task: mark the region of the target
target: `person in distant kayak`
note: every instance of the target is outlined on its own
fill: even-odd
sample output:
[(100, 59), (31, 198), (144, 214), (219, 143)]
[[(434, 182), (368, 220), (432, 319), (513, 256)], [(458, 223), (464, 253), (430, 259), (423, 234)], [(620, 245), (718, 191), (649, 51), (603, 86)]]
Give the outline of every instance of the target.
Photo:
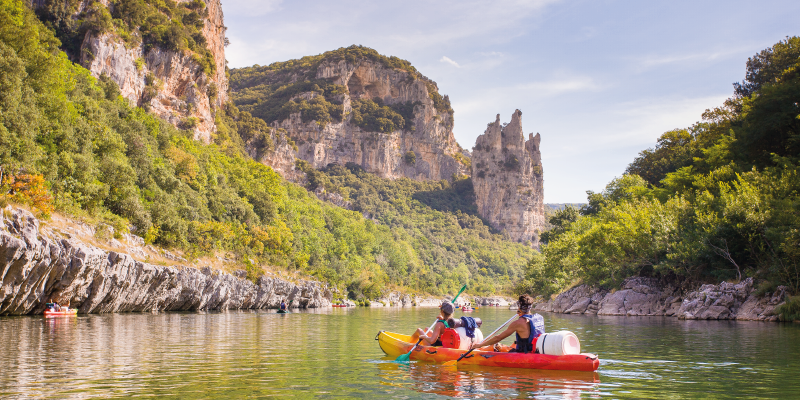
[(280, 310), (285, 311), (286, 311), (286, 305), (285, 300), (286, 299), (282, 300), (280, 306)]
[(529, 313), (533, 305), (533, 299), (528, 295), (523, 295), (519, 297), (519, 306), (517, 312), (520, 318), (511, 323), (505, 331), (480, 343), (472, 345), (472, 349), (495, 345), (512, 334), (516, 334), (515, 348), (510, 350), (512, 352), (527, 353), (531, 353), (535, 351), (536, 338), (544, 332), (543, 318), (538, 314), (531, 315)]
[(415, 342), (421, 338), (425, 345), (434, 346), (442, 346), (441, 336), (445, 329), (450, 327), (447, 322), (454, 312), (454, 305), (448, 301), (444, 301), (440, 307), (440, 317), (435, 324), (433, 329), (428, 335), (423, 328), (418, 328), (411, 338)]

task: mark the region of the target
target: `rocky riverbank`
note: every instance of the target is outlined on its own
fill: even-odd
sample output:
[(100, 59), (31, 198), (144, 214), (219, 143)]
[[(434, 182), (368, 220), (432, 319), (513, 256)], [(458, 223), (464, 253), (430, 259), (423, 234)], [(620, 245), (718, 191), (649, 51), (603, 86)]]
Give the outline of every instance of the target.
[(734, 320), (779, 321), (779, 316), (774, 313), (776, 307), (786, 301), (786, 287), (780, 286), (773, 292), (759, 296), (754, 287), (753, 279), (749, 278), (736, 284), (725, 282), (715, 285), (708, 284), (692, 289), (683, 288), (663, 283), (657, 279), (636, 277), (627, 279), (619, 290), (609, 291), (581, 285), (568, 290), (549, 301), (537, 304), (534, 309), (538, 311), (572, 314), (618, 315), (629, 316), (669, 316), (693, 320)]
[[(405, 294), (397, 292), (391, 292), (391, 293), (370, 303), (370, 307), (439, 307), (444, 299), (451, 300), (453, 296), (445, 296), (441, 298), (431, 297), (425, 297)], [(471, 303), (474, 307), (495, 305), (500, 306), (508, 306), (512, 304), (510, 299), (500, 296), (483, 297), (466, 295), (462, 294), (458, 300), (459, 305), (465, 302)]]
[(307, 281), (291, 282), (275, 277), (262, 276), (254, 283), (246, 279), (246, 271), (237, 271), (232, 274), (206, 267), (202, 269), (185, 266), (161, 266), (139, 261), (127, 254), (104, 250), (54, 230), (40, 229), (40, 222), (28, 211), (8, 206), (0, 214), (0, 315), (38, 314), (44, 310), (45, 303), (52, 299), (78, 309), (80, 313), (217, 310), (277, 308), (281, 299), (292, 300), (293, 307), (314, 308), (330, 306), (332, 295), (326, 286), (318, 282)]

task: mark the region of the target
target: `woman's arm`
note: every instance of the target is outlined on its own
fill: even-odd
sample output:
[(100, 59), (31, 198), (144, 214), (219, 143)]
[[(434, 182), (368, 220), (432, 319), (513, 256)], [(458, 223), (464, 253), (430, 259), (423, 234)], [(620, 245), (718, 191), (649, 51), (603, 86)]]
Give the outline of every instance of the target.
[(437, 322), (434, 327), (430, 335), (424, 334), (420, 336), (426, 344), (430, 346), (434, 344), (438, 339), (444, 326), (442, 322)]
[(515, 321), (508, 326), (505, 331), (499, 334), (480, 343), (473, 344), (470, 349), (475, 349), (481, 347), (494, 345), (494, 344), (498, 343), (512, 334), (516, 332), (517, 327), (516, 329), (515, 325), (518, 321)]

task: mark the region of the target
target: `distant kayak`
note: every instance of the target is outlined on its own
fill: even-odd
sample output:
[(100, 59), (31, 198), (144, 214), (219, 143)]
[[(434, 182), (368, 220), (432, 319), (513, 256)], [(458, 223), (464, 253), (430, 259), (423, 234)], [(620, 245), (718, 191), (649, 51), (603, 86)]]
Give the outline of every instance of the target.
[(348, 305), (344, 304), (332, 304), (332, 307), (348, 307)]
[(291, 313), (290, 311), (286, 310), (280, 310), (280, 309), (276, 312), (279, 314), (286, 314)]
[(44, 318), (63, 317), (76, 316), (77, 314), (77, 309), (72, 309), (65, 311), (57, 311), (49, 309), (44, 310)]
[(475, 308), (463, 307), (461, 308), (462, 312), (470, 312), (475, 310)]

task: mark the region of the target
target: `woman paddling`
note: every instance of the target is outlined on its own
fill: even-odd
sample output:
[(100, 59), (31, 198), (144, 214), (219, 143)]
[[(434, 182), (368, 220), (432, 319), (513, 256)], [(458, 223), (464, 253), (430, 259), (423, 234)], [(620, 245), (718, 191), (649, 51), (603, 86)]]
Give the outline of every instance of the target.
[(476, 349), (486, 346), (491, 346), (501, 341), (513, 333), (516, 333), (516, 347), (509, 351), (523, 353), (530, 353), (535, 351), (536, 338), (545, 331), (542, 317), (538, 314), (530, 315), (529, 312), (533, 304), (533, 299), (528, 295), (523, 295), (519, 297), (519, 307), (517, 313), (520, 318), (511, 323), (505, 331), (480, 343), (473, 344), (470, 349)]

